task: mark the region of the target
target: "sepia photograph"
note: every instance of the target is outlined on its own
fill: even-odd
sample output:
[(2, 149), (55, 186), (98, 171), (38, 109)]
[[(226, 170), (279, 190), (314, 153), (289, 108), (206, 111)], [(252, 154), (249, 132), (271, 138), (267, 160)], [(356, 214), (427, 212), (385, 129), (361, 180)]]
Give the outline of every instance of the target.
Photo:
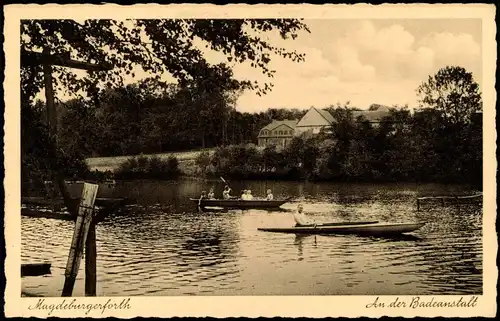
[[(135, 15), (132, 7), (109, 6), (109, 16), (97, 12), (106, 6), (85, 5), (87, 15), (58, 5), (56, 16), (47, 8), (34, 6), (11, 23), (18, 26), (10, 40), (19, 73), (18, 83), (9, 83), (16, 90), (19, 109), (12, 108), (18, 128), (14, 178), (19, 191), (7, 216), (18, 217), (14, 239), (6, 238), (8, 257), (10, 241), (18, 242), (19, 262), (13, 264), (19, 279), (18, 300), (31, 300), (29, 310), (53, 310), (77, 309), (69, 298), (106, 297), (116, 310), (129, 307), (134, 297), (217, 297), (221, 305), (232, 297), (266, 297), (339, 298), (366, 297), (358, 309), (367, 310), (401, 307), (414, 312), (419, 308), (447, 308), (456, 312), (477, 307), (493, 279), (485, 277), (485, 257), (492, 256), (493, 268), (497, 248), (487, 248), (496, 214), (495, 179), (494, 139), (485, 138), (487, 122), (491, 135), (497, 135), (491, 120), (495, 118), (494, 63), (491, 33), (485, 34), (485, 19), (473, 13), (407, 16), (389, 13), (385, 16), (358, 14), (346, 15), (319, 15), (295, 14), (271, 16), (255, 9), (232, 17), (212, 8), (219, 15), (153, 15), (162, 6), (140, 7)], [(48, 306), (50, 298), (66, 298), (61, 308)], [(487, 194), (491, 203), (486, 212)]]

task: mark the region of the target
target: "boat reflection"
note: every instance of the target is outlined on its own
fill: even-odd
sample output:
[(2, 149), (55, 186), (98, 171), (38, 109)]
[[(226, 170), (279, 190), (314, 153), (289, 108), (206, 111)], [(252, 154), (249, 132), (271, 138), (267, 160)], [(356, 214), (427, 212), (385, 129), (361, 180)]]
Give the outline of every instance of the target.
[[(356, 234), (352, 234), (353, 236), (375, 240), (379, 240), (402, 241), (415, 241), (413, 242), (423, 241), (424, 239), (418, 236), (410, 234), (397, 234), (379, 235), (375, 236), (371, 235)], [(303, 238), (310, 237), (314, 236), (314, 243), (318, 242), (316, 236), (329, 237), (344, 237), (346, 234), (341, 234), (319, 233), (310, 234), (304, 233), (296, 233), (296, 239), (295, 244), (299, 238), (301, 243)]]

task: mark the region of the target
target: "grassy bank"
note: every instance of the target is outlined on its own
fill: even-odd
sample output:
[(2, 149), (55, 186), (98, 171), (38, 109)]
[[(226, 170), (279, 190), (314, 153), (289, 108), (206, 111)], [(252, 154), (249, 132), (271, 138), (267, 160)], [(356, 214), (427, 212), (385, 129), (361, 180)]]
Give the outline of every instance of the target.
[(141, 156), (149, 158), (156, 157), (162, 160), (168, 160), (170, 156), (176, 157), (179, 162), (179, 167), (184, 174), (185, 171), (188, 173), (192, 171), (192, 165), (194, 165), (194, 162), (200, 153), (205, 152), (212, 154), (214, 149), (203, 149), (201, 150), (193, 150), (180, 152), (164, 153), (159, 154), (131, 155), (123, 156), (105, 157), (101, 157), (87, 158), (85, 161), (87, 165), (90, 169), (92, 171), (98, 170), (103, 172), (108, 171), (114, 171), (118, 169), (121, 164), (134, 158)]

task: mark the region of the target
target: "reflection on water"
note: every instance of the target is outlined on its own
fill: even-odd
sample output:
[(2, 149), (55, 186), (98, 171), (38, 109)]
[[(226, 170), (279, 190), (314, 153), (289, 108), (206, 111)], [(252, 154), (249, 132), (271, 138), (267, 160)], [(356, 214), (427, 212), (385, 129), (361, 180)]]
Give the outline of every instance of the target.
[[(267, 189), (271, 188), (276, 198), (295, 197), (279, 211), (249, 210), (233, 210), (201, 212), (188, 199), (213, 186), (220, 196), (223, 186), (218, 182), (179, 181), (175, 182), (138, 182), (118, 184), (115, 190), (101, 190), (101, 196), (122, 196), (134, 198), (138, 203), (106, 218), (97, 228), (98, 248), (98, 294), (108, 296), (143, 295), (345, 295), (478, 294), (482, 293), (482, 212), (480, 207), (473, 205), (438, 207), (416, 211), (415, 200), (417, 196), (433, 194), (466, 194), (470, 192), (459, 186), (420, 185), (324, 184), (282, 182), (230, 182), (234, 191), (249, 187), (256, 196), (264, 196)], [(73, 230), (72, 223), (46, 219), (22, 218), (22, 261), (31, 263), (45, 261), (52, 262), (52, 276), (22, 278), (23, 289), (31, 293), (49, 296), (59, 296), (64, 282), (64, 270)], [(352, 235), (302, 235), (260, 232), (256, 228), (265, 226), (286, 227), (294, 224), (291, 213), (299, 202), (303, 203), (305, 212), (317, 221), (342, 221), (373, 220), (397, 222), (410, 221), (426, 221), (427, 225), (411, 234), (397, 237), (363, 237)], [(74, 293), (77, 297), (83, 295), (84, 267), (82, 263)]]

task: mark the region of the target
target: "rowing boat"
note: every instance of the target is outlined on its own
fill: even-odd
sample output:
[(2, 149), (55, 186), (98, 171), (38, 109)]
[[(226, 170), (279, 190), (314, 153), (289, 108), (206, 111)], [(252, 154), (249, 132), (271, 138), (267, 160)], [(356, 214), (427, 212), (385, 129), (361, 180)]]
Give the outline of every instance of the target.
[(314, 234), (346, 234), (381, 235), (389, 235), (406, 233), (414, 231), (424, 226), (426, 223), (385, 223), (351, 224), (347, 223), (342, 225), (328, 225), (306, 226), (302, 226), (282, 228), (259, 228), (257, 230), (269, 232), (291, 233)]
[(198, 205), (203, 208), (206, 207), (221, 207), (226, 208), (249, 209), (251, 208), (256, 209), (262, 209), (277, 208), (289, 201), (288, 199), (284, 200), (248, 200), (230, 199), (226, 200), (218, 199), (202, 199), (201, 201), (198, 199), (190, 198), (190, 200)]

